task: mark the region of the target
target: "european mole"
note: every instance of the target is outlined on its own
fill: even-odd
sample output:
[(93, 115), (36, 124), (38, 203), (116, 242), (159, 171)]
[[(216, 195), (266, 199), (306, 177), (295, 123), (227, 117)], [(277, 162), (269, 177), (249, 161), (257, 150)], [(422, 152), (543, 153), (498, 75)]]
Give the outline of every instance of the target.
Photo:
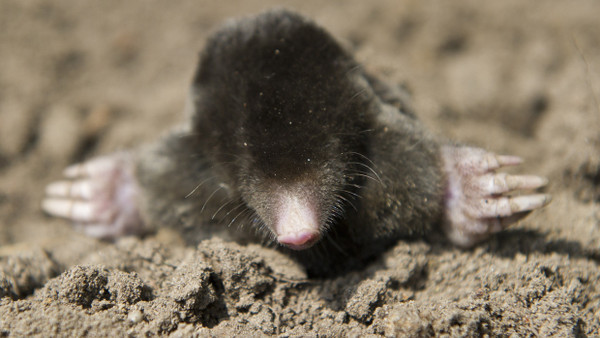
[(500, 156), (478, 149), (438, 140), (424, 129), (408, 106), (404, 93), (369, 74), (324, 30), (308, 19), (289, 10), (271, 10), (255, 16), (229, 22), (210, 37), (202, 54), (192, 85), (186, 110), (190, 118), (185, 124), (154, 144), (134, 151), (112, 154), (69, 167), (64, 172), (66, 180), (49, 184), (42, 207), (48, 214), (69, 218), (88, 235), (105, 238), (143, 232), (158, 226), (211, 227), (230, 228), (237, 238), (261, 240), (266, 244), (276, 244), (302, 263), (310, 275), (317, 276), (358, 266), (401, 238), (422, 236), (442, 228), (453, 243), (465, 247), (474, 245), (548, 203), (551, 197), (542, 193), (509, 197), (511, 191), (537, 189), (548, 182), (538, 176), (514, 176), (494, 172), (500, 167), (520, 164), (521, 160), (513, 156)]

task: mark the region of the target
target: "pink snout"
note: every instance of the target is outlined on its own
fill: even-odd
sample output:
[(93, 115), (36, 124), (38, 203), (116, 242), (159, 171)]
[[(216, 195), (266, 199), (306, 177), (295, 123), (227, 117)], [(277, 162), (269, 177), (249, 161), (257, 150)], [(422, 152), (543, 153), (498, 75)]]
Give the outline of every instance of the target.
[(312, 246), (320, 237), (319, 233), (307, 230), (296, 233), (281, 235), (277, 238), (278, 242), (294, 250), (301, 250), (306, 249)]

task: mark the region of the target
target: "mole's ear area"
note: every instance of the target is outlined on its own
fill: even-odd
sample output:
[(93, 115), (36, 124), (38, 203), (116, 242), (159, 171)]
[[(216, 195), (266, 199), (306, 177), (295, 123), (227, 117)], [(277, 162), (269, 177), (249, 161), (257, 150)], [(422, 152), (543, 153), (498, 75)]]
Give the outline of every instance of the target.
[[(441, 148), (447, 182), (445, 201), (445, 229), (449, 238), (454, 244), (464, 247), (469, 247), (487, 238), (492, 234), (498, 232), (515, 223), (529, 214), (533, 210), (543, 207), (551, 201), (551, 196), (546, 194), (530, 194), (526, 192), (543, 187), (548, 183), (547, 179), (533, 175), (509, 175), (505, 173), (497, 173), (496, 170), (508, 166), (514, 166), (522, 163), (521, 158), (514, 156), (501, 156), (477, 148), (447, 145)], [(516, 196), (507, 195), (520, 191), (526, 193)]]

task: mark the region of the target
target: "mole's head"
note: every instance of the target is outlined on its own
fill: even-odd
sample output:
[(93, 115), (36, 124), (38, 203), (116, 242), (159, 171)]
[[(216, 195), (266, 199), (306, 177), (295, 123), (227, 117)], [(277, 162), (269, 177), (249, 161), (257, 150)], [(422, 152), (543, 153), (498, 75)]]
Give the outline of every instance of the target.
[(195, 125), (200, 134), (211, 135), (212, 146), (218, 153), (234, 154), (235, 161), (228, 159), (232, 174), (242, 198), (256, 213), (262, 228), (281, 244), (293, 249), (305, 249), (318, 241), (332, 224), (343, 214), (351, 195), (355, 194), (358, 185), (352, 168), (366, 149), (365, 141), (370, 100), (356, 80), (360, 72), (356, 64), (328, 33), (303, 17), (287, 11), (273, 11), (227, 26), (209, 41), (195, 79), (195, 87), (198, 97)]
[[(242, 103), (243, 113), (239, 116), (241, 123), (235, 134), (235, 147), (240, 155), (237, 160), (240, 192), (247, 205), (253, 209), (260, 218), (260, 223), (278, 243), (297, 250), (308, 248), (318, 241), (326, 232), (345, 212), (357, 189), (356, 162), (364, 160), (356, 154), (365, 154), (367, 122), (365, 117), (367, 105), (356, 86), (350, 83), (349, 74), (338, 70), (312, 66), (298, 72), (271, 72), (268, 80), (252, 81)], [(327, 80), (323, 79), (323, 75), (329, 76)]]
[(339, 107), (316, 106), (311, 102), (297, 102), (290, 107), (277, 100), (279, 104), (264, 106), (260, 109), (249, 111), (247, 123), (236, 137), (240, 151), (236, 163), (238, 167), (238, 188), (246, 204), (256, 212), (261, 227), (280, 244), (296, 250), (305, 249), (317, 242), (344, 214), (352, 201), (361, 177), (354, 174), (357, 154), (364, 152), (358, 124), (351, 127)]

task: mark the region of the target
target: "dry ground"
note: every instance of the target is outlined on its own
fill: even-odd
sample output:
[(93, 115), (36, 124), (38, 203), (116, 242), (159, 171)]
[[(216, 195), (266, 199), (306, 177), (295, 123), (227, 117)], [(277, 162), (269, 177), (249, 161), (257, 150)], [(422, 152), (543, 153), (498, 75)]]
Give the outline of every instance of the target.
[[(447, 335), (592, 336), (600, 334), (600, 65), (600, 2), (449, 1), (173, 1), (61, 1), (0, 1), (0, 298), (0, 336), (38, 335), (43, 336), (189, 334), (214, 335), (248, 334), (313, 335)], [(406, 84), (412, 91), (417, 114), (438, 134), (498, 152), (520, 155), (528, 161), (520, 170), (545, 176), (552, 181), (547, 190), (555, 197), (551, 205), (475, 249), (464, 251), (441, 243), (401, 242), (365, 270), (326, 280), (306, 280), (303, 271), (282, 255), (258, 246), (241, 246), (212, 239), (195, 247), (186, 247), (176, 233), (166, 230), (145, 239), (127, 238), (111, 244), (77, 235), (66, 222), (44, 216), (39, 207), (44, 185), (57, 178), (65, 165), (97, 155), (142, 144), (177, 124), (198, 54), (210, 30), (227, 17), (254, 13), (277, 4), (295, 8), (317, 20), (354, 51), (367, 68), (393, 82)]]

